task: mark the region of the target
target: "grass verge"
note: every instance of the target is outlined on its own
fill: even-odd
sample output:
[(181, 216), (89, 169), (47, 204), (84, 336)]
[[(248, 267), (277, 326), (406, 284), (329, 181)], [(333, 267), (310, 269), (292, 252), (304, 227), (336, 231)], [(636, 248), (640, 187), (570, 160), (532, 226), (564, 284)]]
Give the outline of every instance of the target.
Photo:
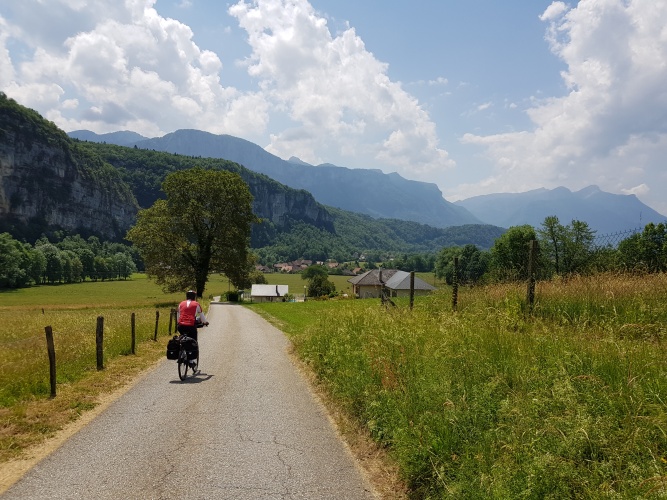
[(270, 315), (291, 338), (299, 357), (309, 366), (334, 403), (386, 450), (398, 466), (413, 498), (639, 498), (664, 497), (667, 493), (667, 350), (665, 346), (667, 311), (667, 278), (663, 275), (636, 277), (608, 275), (539, 284), (533, 316), (527, 316), (523, 302), (525, 286), (500, 286), (459, 290), (459, 312), (451, 312), (451, 297), (445, 293), (418, 299), (412, 312), (402, 300), (394, 310), (381, 308), (378, 300), (260, 304), (251, 306)]

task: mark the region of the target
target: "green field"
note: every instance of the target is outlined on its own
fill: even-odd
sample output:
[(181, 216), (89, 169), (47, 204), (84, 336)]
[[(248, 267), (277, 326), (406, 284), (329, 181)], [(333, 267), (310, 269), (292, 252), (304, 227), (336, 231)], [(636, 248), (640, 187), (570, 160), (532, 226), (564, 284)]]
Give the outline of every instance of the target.
[[(289, 289), (289, 293), (302, 298), (304, 292), (304, 288), (307, 284), (307, 281), (302, 279), (300, 274), (268, 273), (265, 276), (269, 284), (274, 284), (288, 285)], [(352, 288), (348, 281), (350, 276), (330, 275), (328, 279), (335, 284), (337, 291), (341, 294), (345, 294), (352, 295)], [(438, 287), (445, 286), (442, 282), (435, 282), (434, 277), (432, 273), (416, 273), (417, 276), (429, 283)]]
[(377, 299), (319, 302), (254, 304), (249, 307), (268, 315), (290, 336), (300, 357), (311, 367), (334, 400), (396, 460), (413, 498), (664, 498), (667, 493), (667, 276), (599, 276), (538, 284), (534, 315), (527, 315), (524, 302), (525, 284), (460, 289), (458, 313), (451, 312), (451, 296), (445, 291), (428, 298), (418, 298), (412, 311), (399, 299), (397, 308), (384, 309)]
[[(136, 338), (139, 343), (152, 339), (155, 334), (156, 312), (159, 312), (158, 336), (168, 335), (170, 310), (183, 299), (183, 294), (166, 294), (144, 275), (138, 274), (126, 281), (86, 282), (74, 284), (32, 287), (0, 292), (0, 344), (0, 408), (31, 397), (49, 395), (48, 363), (45, 338), (45, 327), (51, 326), (54, 333), (57, 357), (57, 375), (59, 383), (70, 383), (80, 379), (96, 366), (95, 334), (99, 315), (104, 318), (105, 359), (128, 354), (131, 349), (131, 315), (135, 312)], [(219, 295), (227, 284), (225, 278), (212, 277), (207, 295)]]
[[(405, 299), (395, 299), (396, 307), (383, 308), (378, 299), (245, 304), (277, 324), (291, 338), (297, 354), (313, 372), (336, 406), (392, 456), (413, 498), (665, 498), (667, 488), (667, 274), (639, 276), (608, 275), (538, 283), (533, 314), (527, 313), (524, 284), (459, 289), (458, 311), (452, 312), (450, 289), (445, 286), (431, 297), (417, 297), (412, 311)], [(1, 293), (0, 368), (0, 461), (14, 457), (96, 404), (95, 395), (111, 390), (125, 374), (126, 378), (163, 356), (169, 309), (182, 299), (181, 294), (165, 294), (145, 276), (138, 275), (127, 281), (39, 287)], [(50, 401), (44, 326), (54, 327), (58, 361), (59, 396)], [(105, 371), (96, 372), (94, 344), (96, 317), (105, 316)], [(270, 283), (289, 285), (291, 294), (304, 287), (299, 275), (266, 275)], [(129, 317), (135, 311), (137, 319), (138, 354), (129, 356)], [(221, 295), (231, 287), (225, 278), (213, 277), (205, 297)], [(160, 311), (160, 342), (154, 343), (155, 311)], [(347, 278), (331, 277), (343, 293)]]

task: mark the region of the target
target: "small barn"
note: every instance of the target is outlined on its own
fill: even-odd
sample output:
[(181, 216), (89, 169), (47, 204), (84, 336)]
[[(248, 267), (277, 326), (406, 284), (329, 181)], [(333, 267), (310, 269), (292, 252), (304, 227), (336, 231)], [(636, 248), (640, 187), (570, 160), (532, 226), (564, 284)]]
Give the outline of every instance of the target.
[[(410, 273), (403, 271), (392, 269), (375, 269), (349, 279), (348, 282), (352, 284), (353, 293), (359, 298), (379, 298), (381, 294), (382, 284), (388, 289), (391, 297), (402, 297), (409, 296), (410, 292)], [(415, 276), (414, 282), (415, 296), (424, 295), (436, 290), (436, 288)]]
[(274, 302), (283, 301), (285, 296), (288, 294), (288, 285), (277, 285), (257, 284), (253, 284), (251, 288), (251, 300), (254, 302)]

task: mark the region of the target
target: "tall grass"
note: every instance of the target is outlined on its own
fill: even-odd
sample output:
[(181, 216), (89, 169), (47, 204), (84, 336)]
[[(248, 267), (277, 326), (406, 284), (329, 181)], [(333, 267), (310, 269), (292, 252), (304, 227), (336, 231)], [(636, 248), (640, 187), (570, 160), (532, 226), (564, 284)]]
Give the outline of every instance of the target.
[(526, 314), (523, 302), (525, 286), (499, 286), (460, 290), (458, 313), (451, 312), (451, 297), (446, 293), (419, 299), (411, 312), (404, 301), (396, 309), (383, 309), (377, 300), (353, 300), (334, 303), (278, 304), (255, 305), (282, 320), (299, 353), (312, 367), (337, 401), (393, 453), (415, 498), (544, 498), (655, 497), (667, 495), (667, 351), (664, 341), (667, 312), (667, 291), (665, 275), (634, 277), (607, 275), (538, 284), (537, 301), (532, 317)]
[[(33, 311), (22, 316), (20, 322), (16, 321), (17, 315), (11, 311), (0, 311), (0, 325), (15, 325), (5, 333), (0, 343), (0, 406), (9, 406), (17, 401), (31, 397), (41, 397), (50, 395), (49, 367), (44, 330), (44, 326), (52, 326), (56, 353), (57, 383), (62, 384), (74, 382), (96, 368), (96, 324), (98, 315), (104, 316), (104, 360), (131, 353), (131, 309), (101, 308), (102, 309), (49, 310), (44, 313)], [(136, 340), (140, 350), (141, 343), (153, 338), (155, 327), (155, 309), (142, 308), (136, 311)], [(161, 308), (159, 335), (167, 335), (169, 308)]]
[[(160, 315), (158, 336), (168, 335), (170, 309), (176, 306), (183, 297), (183, 293), (166, 294), (144, 275), (134, 275), (130, 281), (89, 282), (56, 286), (44, 286), (0, 292), (0, 408), (11, 406), (23, 400), (48, 396), (50, 392), (48, 359), (44, 328), (51, 325), (54, 335), (58, 384), (68, 384), (81, 379), (96, 369), (96, 329), (98, 316), (104, 317), (104, 361), (131, 353), (131, 316), (134, 312), (137, 349), (155, 335), (156, 310)], [(222, 279), (213, 277), (210, 288), (221, 288)]]

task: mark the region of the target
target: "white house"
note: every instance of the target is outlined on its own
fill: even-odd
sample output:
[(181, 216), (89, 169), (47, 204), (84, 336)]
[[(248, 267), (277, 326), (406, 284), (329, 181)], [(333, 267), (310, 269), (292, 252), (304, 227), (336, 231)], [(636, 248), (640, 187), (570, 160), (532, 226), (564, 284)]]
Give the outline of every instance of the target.
[(288, 285), (277, 285), (257, 284), (253, 284), (251, 288), (251, 300), (258, 302), (266, 302), (283, 301), (284, 296), (288, 294)]

